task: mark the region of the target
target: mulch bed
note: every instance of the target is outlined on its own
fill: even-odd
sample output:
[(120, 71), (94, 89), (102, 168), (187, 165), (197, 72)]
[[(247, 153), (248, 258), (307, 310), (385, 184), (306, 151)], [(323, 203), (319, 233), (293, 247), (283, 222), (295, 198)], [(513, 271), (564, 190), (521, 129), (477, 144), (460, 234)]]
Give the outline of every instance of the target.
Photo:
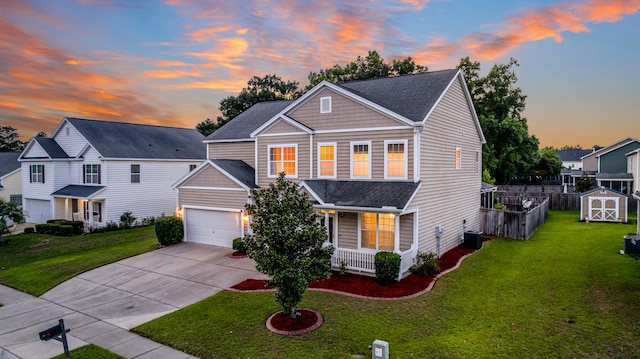
[(299, 314), (295, 319), (291, 319), (289, 315), (281, 311), (274, 314), (267, 320), (267, 327), (272, 331), (279, 334), (290, 335), (298, 335), (307, 333), (318, 328), (322, 324), (323, 320), (322, 316), (318, 313), (312, 310), (306, 309), (296, 309)]
[[(326, 280), (312, 282), (308, 288), (316, 288), (348, 293), (356, 295), (381, 298), (394, 298), (403, 297), (418, 293), (427, 288), (434, 280), (436, 276), (422, 276), (414, 274), (410, 274), (400, 281), (386, 285), (382, 285), (377, 282), (374, 277), (359, 275), (350, 273), (342, 275), (334, 271), (330, 278)], [(441, 273), (454, 267), (463, 256), (475, 252), (474, 250), (461, 247), (457, 247), (443, 254), (439, 259)], [(268, 289), (263, 280), (248, 279), (231, 287), (241, 291), (261, 290)]]
[(228, 256), (231, 258), (246, 258), (248, 253), (244, 252), (235, 251)]

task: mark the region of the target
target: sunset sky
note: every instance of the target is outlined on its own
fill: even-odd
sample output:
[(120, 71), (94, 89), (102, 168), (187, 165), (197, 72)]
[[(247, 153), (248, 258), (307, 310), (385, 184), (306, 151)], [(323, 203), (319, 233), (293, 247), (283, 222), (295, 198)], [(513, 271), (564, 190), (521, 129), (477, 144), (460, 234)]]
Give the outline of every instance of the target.
[(217, 117), (220, 100), (241, 90), (253, 75), (277, 74), (285, 80), (297, 80), (304, 88), (309, 72), (346, 63), (375, 49), (388, 61), (409, 56), (432, 71), (455, 67), (465, 55), (481, 62), (484, 75), (494, 63), (507, 63), (511, 57), (518, 59), (518, 84), (528, 96), (526, 111), (530, 133), (536, 135), (544, 146), (582, 145), (585, 149), (595, 144), (608, 145), (626, 137), (640, 138), (640, 0), (507, 1), (447, 0), (403, 0), (391, 1), (297, 0), (223, 1), (201, 0), (0, 0), (0, 124), (15, 127), (24, 142), (40, 131), (50, 134), (65, 116), (192, 128), (204, 119)]

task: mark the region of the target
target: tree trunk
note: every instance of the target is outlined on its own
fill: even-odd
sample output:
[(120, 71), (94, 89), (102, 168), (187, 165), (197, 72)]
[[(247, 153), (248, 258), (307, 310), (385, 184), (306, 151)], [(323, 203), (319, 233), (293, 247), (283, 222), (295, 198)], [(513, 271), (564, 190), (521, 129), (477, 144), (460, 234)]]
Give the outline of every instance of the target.
[(296, 311), (295, 306), (290, 306), (290, 312), (289, 314), (291, 319), (296, 319), (297, 315)]

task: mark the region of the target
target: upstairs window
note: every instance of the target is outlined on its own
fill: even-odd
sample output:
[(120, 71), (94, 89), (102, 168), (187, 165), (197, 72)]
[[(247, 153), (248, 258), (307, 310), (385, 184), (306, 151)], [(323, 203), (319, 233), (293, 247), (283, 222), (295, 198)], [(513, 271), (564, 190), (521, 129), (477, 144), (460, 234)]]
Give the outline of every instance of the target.
[(331, 113), (332, 111), (332, 99), (329, 95), (328, 97), (321, 97), (320, 100), (320, 113)]
[(351, 142), (351, 178), (363, 178), (367, 179), (371, 177), (370, 171), (371, 165), (371, 159), (370, 154), (371, 142)]
[(268, 177), (277, 177), (279, 173), (284, 172), (287, 177), (297, 177), (297, 145), (283, 145), (279, 146), (268, 146), (268, 155), (269, 159), (268, 164)]
[(318, 143), (318, 177), (327, 178), (336, 178), (336, 143)]
[(476, 174), (480, 173), (480, 152), (478, 151), (476, 151), (475, 156), (475, 168)]
[(130, 172), (131, 178), (131, 183), (140, 183), (140, 178), (141, 180), (140, 173), (140, 165), (138, 164), (133, 164), (132, 163)]
[(83, 165), (84, 171), (84, 183), (93, 184), (100, 184), (101, 182), (100, 164), (89, 164), (87, 165)]
[(407, 140), (401, 141), (385, 141), (385, 178), (406, 179), (407, 177), (407, 157), (406, 153), (407, 147)]
[(361, 213), (360, 217), (361, 227), (361, 248), (392, 251), (394, 250), (395, 222), (395, 215), (386, 213)]
[(456, 147), (455, 156), (455, 168), (457, 169), (461, 169), (461, 149), (460, 147)]
[(45, 183), (45, 172), (44, 165), (39, 164), (41, 165), (31, 165), (30, 168), (30, 182), (33, 183)]

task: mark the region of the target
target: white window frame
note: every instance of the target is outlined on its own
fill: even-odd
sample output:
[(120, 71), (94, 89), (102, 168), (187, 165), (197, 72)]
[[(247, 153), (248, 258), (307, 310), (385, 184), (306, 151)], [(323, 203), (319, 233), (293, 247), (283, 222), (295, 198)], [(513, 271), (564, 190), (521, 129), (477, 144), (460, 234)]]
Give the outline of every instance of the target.
[[(354, 141), (350, 143), (350, 179), (371, 179), (372, 165), (372, 150), (371, 141)], [(368, 151), (368, 176), (354, 176), (354, 145), (367, 145)]]
[[(323, 143), (318, 143), (317, 148), (317, 178), (337, 178), (337, 142), (325, 142)], [(333, 152), (334, 156), (333, 161), (333, 175), (322, 175), (321, 170), (321, 162), (322, 164), (321, 155), (321, 147), (333, 147)], [(327, 162), (329, 161), (324, 161)]]
[[(84, 182), (82, 183), (89, 184), (100, 184), (101, 180), (100, 178), (101, 176), (100, 172), (101, 172), (100, 164), (85, 164), (84, 167), (84, 171), (83, 175), (84, 177)], [(92, 170), (94, 167), (95, 165), (95, 168), (96, 172), (89, 172), (90, 167)]]
[[(362, 246), (362, 233), (364, 229), (362, 221), (364, 212), (358, 214), (358, 249), (365, 251), (375, 251), (375, 252), (383, 250), (386, 251), (393, 251), (397, 250), (395, 236), (396, 238), (397, 224), (396, 219), (397, 215), (392, 213), (366, 212), (370, 214), (375, 214), (375, 223), (376, 243), (375, 248), (371, 248)], [(392, 239), (393, 247), (392, 249), (380, 249), (380, 232), (393, 233)], [(391, 220), (393, 224), (393, 231), (380, 230), (380, 222), (379, 215), (392, 215)]]
[[(130, 167), (130, 179), (132, 184), (135, 183), (141, 183), (141, 168), (140, 164), (131, 164)], [(134, 172), (134, 166), (137, 166), (137, 172)], [(134, 176), (137, 176), (137, 181), (134, 181)]]
[(455, 166), (456, 170), (460, 170), (462, 167), (462, 158), (461, 149), (460, 147), (456, 147), (455, 152)]
[(324, 114), (325, 113), (331, 113), (332, 111), (332, 97), (330, 96), (320, 97), (320, 113)]
[[(271, 174), (271, 161), (270, 157), (271, 149), (275, 148), (279, 148), (283, 150), (286, 148), (295, 148), (295, 174), (285, 174), (285, 178), (298, 178), (298, 161), (299, 157), (298, 146), (297, 144), (276, 144), (272, 145), (267, 145), (267, 178), (278, 178), (279, 172), (274, 175)], [(284, 152), (283, 154), (283, 160), (282, 158), (283, 170), (284, 168)]]
[(480, 151), (476, 150), (475, 155), (475, 164), (476, 174), (479, 174), (480, 172)]
[[(399, 179), (406, 180), (408, 177), (408, 140), (384, 140), (384, 179)], [(389, 161), (388, 154), (388, 145), (393, 145), (396, 144), (402, 144), (404, 148), (404, 176), (392, 176), (388, 174), (388, 165)]]
[(45, 167), (43, 164), (34, 164), (30, 165), (30, 183), (45, 183), (44, 181), (44, 177)]

